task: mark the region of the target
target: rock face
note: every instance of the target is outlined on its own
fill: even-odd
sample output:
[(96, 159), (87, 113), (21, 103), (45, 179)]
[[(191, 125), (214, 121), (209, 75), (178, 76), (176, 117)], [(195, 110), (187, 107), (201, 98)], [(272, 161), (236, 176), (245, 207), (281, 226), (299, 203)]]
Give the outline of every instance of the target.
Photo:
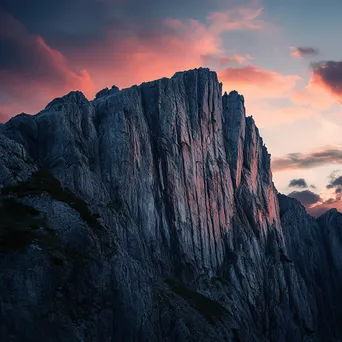
[(342, 290), (342, 214), (332, 210), (315, 221), (297, 201), (277, 193), (272, 181), (270, 158), (252, 118), (245, 116), (244, 98), (235, 91), (222, 95), (222, 87), (214, 72), (200, 68), (119, 91), (116, 87), (102, 90), (91, 103), (79, 92), (73, 92), (48, 104), (46, 108), (35, 116), (19, 114), (0, 128), (0, 185), (1, 189), (0, 226), (0, 341), (92, 341), (342, 341)]

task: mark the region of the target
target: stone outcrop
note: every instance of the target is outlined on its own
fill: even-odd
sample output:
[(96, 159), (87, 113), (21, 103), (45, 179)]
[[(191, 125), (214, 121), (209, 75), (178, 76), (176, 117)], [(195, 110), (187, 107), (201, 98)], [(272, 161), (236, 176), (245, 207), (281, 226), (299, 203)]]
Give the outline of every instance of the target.
[(0, 265), (0, 340), (11, 341), (250, 341), (340, 341), (341, 296), (341, 213), (330, 211), (315, 221), (297, 201), (277, 193), (272, 181), (270, 158), (253, 119), (245, 116), (244, 98), (235, 91), (222, 95), (222, 87), (214, 72), (200, 68), (123, 90), (114, 88), (101, 90), (93, 101), (88, 101), (80, 91), (54, 100), (35, 116), (22, 114), (13, 118), (0, 128), (0, 184), (1, 190)]

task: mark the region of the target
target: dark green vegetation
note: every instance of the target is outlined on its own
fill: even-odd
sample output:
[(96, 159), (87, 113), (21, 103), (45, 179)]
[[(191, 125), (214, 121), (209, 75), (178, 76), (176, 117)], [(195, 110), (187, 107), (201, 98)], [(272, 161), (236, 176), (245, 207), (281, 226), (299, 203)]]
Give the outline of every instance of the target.
[(58, 239), (56, 233), (50, 229), (46, 227), (45, 219), (41, 215), (39, 211), (30, 206), (25, 205), (12, 198), (6, 198), (1, 200), (0, 207), (0, 252), (3, 252), (13, 250), (21, 250), (35, 241), (39, 244), (41, 243), (50, 245), (55, 243)]
[(62, 266), (65, 260), (75, 265), (83, 266), (86, 262), (84, 255), (76, 250), (63, 247), (56, 232), (47, 225), (44, 215), (36, 209), (20, 202), (20, 198), (32, 195), (39, 195), (43, 193), (47, 193), (56, 200), (64, 202), (79, 213), (83, 220), (90, 226), (94, 228), (101, 228), (101, 226), (97, 221), (98, 215), (92, 215), (84, 201), (73, 194), (69, 190), (62, 187), (60, 182), (49, 172), (44, 170), (40, 170), (32, 175), (29, 180), (2, 189), (1, 194), (4, 197), (0, 199), (0, 252), (17, 250), (21, 250), (35, 242), (41, 249), (49, 254), (52, 262), (56, 265)]
[(176, 281), (170, 279), (166, 279), (165, 282), (173, 292), (185, 299), (191, 305), (200, 313), (205, 317), (211, 322), (214, 323), (216, 318), (217, 319), (221, 318), (223, 315), (228, 313), (228, 310), (218, 302), (206, 296), (205, 296), (200, 293), (190, 289), (182, 284)]
[(2, 195), (14, 195), (18, 197), (24, 197), (30, 195), (38, 195), (45, 192), (47, 193), (56, 200), (67, 203), (70, 207), (77, 211), (85, 222), (92, 228), (101, 228), (101, 226), (97, 220), (98, 216), (91, 214), (85, 201), (75, 195), (67, 189), (63, 188), (60, 182), (48, 171), (42, 169), (33, 174), (30, 179), (12, 186), (5, 187), (2, 191)]

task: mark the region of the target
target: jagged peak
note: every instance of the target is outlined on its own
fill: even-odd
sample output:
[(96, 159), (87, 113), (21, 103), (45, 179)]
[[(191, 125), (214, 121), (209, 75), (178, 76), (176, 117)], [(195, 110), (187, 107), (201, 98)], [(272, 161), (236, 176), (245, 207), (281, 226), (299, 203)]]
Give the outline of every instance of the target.
[(259, 129), (256, 124), (255, 119), (254, 121), (253, 115), (248, 115), (250, 116), (246, 116), (246, 126), (249, 127), (250, 131), (252, 129), (254, 129), (256, 133), (259, 138), (262, 145), (265, 146), (263, 139), (260, 135)]
[(80, 91), (72, 91), (68, 93), (68, 94), (61, 97), (56, 98), (50, 102), (48, 104), (45, 108), (45, 110), (49, 109), (53, 106), (57, 104), (61, 104), (63, 103), (70, 102), (80, 104), (88, 103), (88, 101), (84, 94)]
[(237, 90), (233, 90), (228, 93), (226, 92), (228, 91), (225, 91), (224, 96), (228, 98), (230, 99), (228, 100), (235, 101), (240, 101), (244, 102), (244, 96), (240, 94), (239, 93)]
[(318, 219), (329, 219), (337, 215), (337, 216), (342, 215), (342, 213), (337, 210), (337, 208), (332, 208), (330, 209), (318, 217)]
[(4, 127), (8, 127), (11, 126), (16, 127), (22, 122), (26, 120), (29, 120), (33, 118), (34, 116), (23, 112), (9, 119), (4, 126)]
[(97, 99), (120, 92), (120, 90), (117, 86), (113, 85), (111, 89), (110, 89), (107, 87), (103, 89), (96, 93), (95, 98), (96, 99)]
[(305, 208), (297, 199), (288, 196), (279, 192), (278, 191), (277, 195), (280, 206), (280, 213), (281, 215), (289, 210), (294, 213), (299, 213), (304, 214), (302, 213), (307, 213)]
[(224, 97), (228, 99), (230, 101), (239, 101), (244, 102), (244, 96), (239, 94), (238, 91), (234, 90), (233, 90), (229, 92), (229, 95), (226, 90), (223, 96)]
[(217, 79), (217, 75), (216, 72), (209, 69), (209, 68), (200, 67), (198, 68), (191, 69), (189, 70), (176, 72), (171, 78), (171, 79), (176, 78), (183, 75), (197, 73), (205, 73), (215, 75)]

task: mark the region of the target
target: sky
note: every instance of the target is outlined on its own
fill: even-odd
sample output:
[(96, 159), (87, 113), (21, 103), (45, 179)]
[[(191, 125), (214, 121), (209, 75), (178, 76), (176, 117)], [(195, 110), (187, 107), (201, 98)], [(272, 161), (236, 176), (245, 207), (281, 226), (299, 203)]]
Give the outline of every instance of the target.
[(35, 114), (54, 98), (65, 94), (72, 90), (80, 90), (91, 100), (100, 89), (114, 85), (122, 88), (163, 77), (170, 77), (176, 72), (203, 66), (216, 71), (225, 91), (236, 90), (245, 97), (246, 113), (254, 118), (272, 158), (272, 169), (274, 181), (278, 191), (299, 199), (311, 214), (317, 215), (334, 206), (342, 212), (342, 47), (341, 43), (342, 21), (342, 0), (207, 0), (60, 0), (56, 1), (38, 0), (11, 0), (2, 0), (0, 6), (0, 122), (5, 122), (11, 117), (21, 112)]

